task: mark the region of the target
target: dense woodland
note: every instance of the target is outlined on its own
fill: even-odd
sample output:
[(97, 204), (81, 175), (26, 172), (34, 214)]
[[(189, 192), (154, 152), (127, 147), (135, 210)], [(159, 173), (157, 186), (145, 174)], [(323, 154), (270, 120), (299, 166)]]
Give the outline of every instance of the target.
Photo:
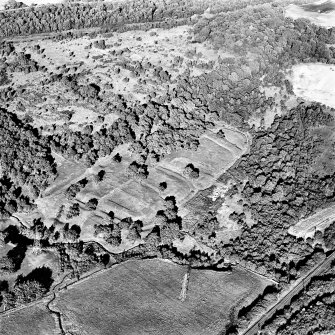
[[(313, 247), (320, 247), (320, 241), (307, 243), (302, 239), (297, 239), (287, 233), (288, 228), (299, 220), (311, 214), (316, 210), (334, 202), (334, 193), (335, 177), (332, 160), (324, 160), (323, 154), (328, 148), (333, 148), (333, 142), (329, 142), (328, 134), (332, 131), (334, 124), (333, 118), (323, 106), (301, 104), (286, 115), (281, 117), (277, 117), (270, 128), (256, 133), (249, 153), (243, 156), (228, 172), (235, 182), (230, 194), (240, 194), (243, 204), (243, 212), (251, 211), (255, 224), (251, 227), (247, 225), (245, 213), (234, 213), (230, 216), (243, 228), (240, 236), (229, 244), (216, 246), (220, 249), (222, 257), (239, 262), (245, 266), (278, 279), (284, 284), (294, 280), (299, 274), (299, 267), (303, 265), (313, 253)], [(187, 205), (210, 233), (215, 225), (211, 211), (215, 213), (223, 201), (217, 200), (213, 201), (206, 195), (212, 192), (212, 188), (202, 192)], [(325, 233), (325, 241), (330, 241), (333, 234), (332, 225)], [(334, 244), (327, 242), (327, 248), (332, 248)], [(325, 165), (320, 165), (318, 160), (323, 160)], [(201, 236), (201, 231), (196, 235)], [(224, 174), (223, 180), (227, 178)]]
[(0, 155), (0, 163), (2, 174), (1, 181), (1, 197), (0, 206), (1, 216), (4, 218), (17, 211), (26, 211), (30, 209), (33, 204), (34, 199), (46, 188), (56, 175), (56, 167), (51, 152), (50, 147), (41, 141), (41, 136), (36, 129), (32, 128), (29, 124), (25, 124), (13, 114), (1, 108), (0, 113), (0, 138), (3, 146)]
[[(334, 62), (334, 50), (326, 45), (334, 43), (334, 29), (320, 28), (303, 20), (293, 21), (282, 16), (281, 9), (269, 4), (244, 8), (240, 10), (227, 13), (222, 12), (210, 19), (201, 19), (193, 26), (194, 43), (208, 41), (217, 48), (231, 50), (232, 45), (234, 51), (239, 57), (219, 60), (214, 70), (193, 78), (188, 71), (178, 76), (176, 87), (145, 104), (133, 104), (121, 95), (114, 97), (114, 102), (105, 102), (105, 108), (116, 111), (122, 118), (111, 127), (91, 134), (89, 127), (82, 132), (64, 131), (55, 132), (48, 139), (54, 150), (66, 156), (84, 160), (88, 165), (92, 165), (98, 157), (107, 155), (119, 144), (134, 141), (133, 152), (147, 159), (156, 161), (164, 155), (180, 148), (193, 150), (197, 148), (199, 136), (212, 125), (214, 121), (220, 119), (239, 127), (248, 128), (246, 122), (257, 110), (261, 115), (269, 108), (284, 108), (282, 102), (278, 107), (272, 98), (266, 98), (260, 87), (264, 85), (274, 85), (285, 89), (287, 94), (291, 94), (291, 87), (284, 79), (284, 70), (294, 63), (301, 61), (309, 61)], [(51, 74), (50, 79), (42, 85), (59, 82), (84, 101), (92, 101), (103, 102), (104, 97), (100, 86), (94, 83), (84, 86), (79, 83), (80, 76), (68, 76), (64, 74)], [(16, 58), (18, 63), (17, 70), (32, 71), (40, 69), (28, 55), (20, 54)], [(146, 173), (144, 163), (137, 162), (130, 169), (136, 176), (136, 170), (141, 166), (140, 176)], [(5, 102), (18, 92), (8, 89), (2, 93)], [(194, 110), (191, 114), (181, 105), (186, 102), (195, 106)], [(6, 44), (2, 47), (9, 53), (15, 53), (15, 48), (10, 44)], [(163, 69), (156, 69), (162, 81), (166, 80)], [(251, 60), (246, 57), (246, 53), (252, 50), (255, 59)], [(245, 30), (245, 21), (254, 29)], [(139, 75), (142, 70), (141, 65), (135, 70)], [(7, 63), (8, 70), (15, 65)]]
[(85, 28), (99, 28), (103, 31), (118, 30), (123, 29), (125, 24), (137, 25), (135, 23), (144, 23), (147, 29), (156, 26), (168, 27), (172, 24), (184, 24), (190, 22), (193, 14), (201, 14), (210, 6), (213, 12), (231, 12), (249, 5), (253, 5), (272, 2), (276, 3), (276, 1), (262, 0), (252, 1), (248, 0), (219, 3), (213, 0), (205, 3), (199, 0), (193, 1), (188, 0), (180, 1), (175, 0), (150, 2), (141, 0), (131, 1), (132, 2), (95, 3), (95, 2), (71, 4), (67, 3), (44, 6), (18, 8), (15, 10), (0, 12), (0, 19), (1, 25), (0, 32), (0, 36), (32, 35), (33, 34), (68, 31), (72, 29), (77, 30)]
[[(319, 208), (333, 202), (334, 198), (335, 175), (333, 170), (330, 174), (326, 173), (321, 169), (313, 171), (313, 167), (318, 161), (323, 152), (328, 140), (327, 136), (318, 134), (319, 129), (333, 123), (333, 116), (323, 111), (321, 106), (310, 106), (300, 105), (286, 116), (276, 120), (269, 129), (256, 135), (249, 155), (242, 158), (236, 170), (248, 178), (248, 182), (243, 186), (242, 197), (246, 200), (245, 207), (250, 209), (257, 224), (250, 228), (244, 225), (242, 234), (234, 248), (236, 254), (245, 255), (244, 260), (256, 263), (260, 262), (271, 271), (275, 271), (280, 264), (280, 259), (286, 258), (284, 254), (296, 253), (303, 257), (310, 252), (310, 246), (289, 236), (286, 232), (289, 227), (300, 219), (309, 215)], [(332, 166), (332, 160), (327, 165)], [(288, 267), (285, 261), (283, 266)], [(243, 222), (243, 217), (238, 219)], [(244, 253), (248, 249), (248, 254)]]

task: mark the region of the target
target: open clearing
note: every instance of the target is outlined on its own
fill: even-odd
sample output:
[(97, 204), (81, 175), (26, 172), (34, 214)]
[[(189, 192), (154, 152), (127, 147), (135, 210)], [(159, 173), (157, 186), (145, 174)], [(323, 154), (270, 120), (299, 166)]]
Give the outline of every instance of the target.
[(335, 221), (335, 206), (327, 208), (317, 212), (317, 213), (305, 219), (300, 221), (294, 226), (289, 228), (289, 233), (295, 236), (307, 238), (308, 237), (313, 237), (316, 230), (322, 231), (330, 225), (331, 223)]
[(185, 178), (182, 176), (185, 166), (191, 163), (197, 168), (199, 168), (199, 178), (192, 181), (194, 188), (202, 190), (209, 187), (215, 182), (216, 178), (229, 168), (234, 162), (244, 154), (248, 147), (247, 139), (239, 132), (232, 129), (224, 129), (224, 138), (218, 135), (218, 133), (211, 131), (206, 132), (199, 140), (200, 144), (196, 151), (182, 150), (167, 155), (158, 166), (164, 169), (175, 173), (183, 179)]
[[(55, 222), (55, 218), (60, 222), (80, 225), (82, 232), (82, 238), (86, 241), (93, 240), (93, 227), (95, 223), (103, 223), (103, 218), (112, 210), (117, 219), (131, 217), (135, 220), (141, 220), (146, 227), (158, 211), (163, 208), (163, 199), (168, 196), (174, 196), (180, 209), (187, 199), (197, 191), (209, 187), (215, 182), (217, 177), (233, 164), (248, 148), (248, 140), (245, 134), (233, 129), (225, 128), (221, 125), (212, 131), (206, 132), (200, 139), (200, 145), (197, 151), (182, 150), (166, 156), (158, 165), (150, 167), (148, 179), (141, 181), (134, 180), (127, 175), (127, 168), (133, 159), (127, 150), (127, 145), (121, 146), (110, 156), (100, 159), (94, 167), (87, 168), (81, 164), (54, 154), (58, 168), (58, 176), (49, 188), (44, 192), (44, 196), (36, 200), (38, 208), (30, 214), (23, 214), (19, 217), (26, 225), (32, 225), (34, 219), (41, 217), (44, 223), (49, 226)], [(85, 178), (87, 182), (86, 186), (79, 192), (74, 200), (70, 201), (65, 199), (64, 195), (67, 188), (72, 184)], [(183, 170), (188, 163), (191, 163), (200, 170), (200, 177), (195, 180), (190, 180), (183, 176)], [(68, 220), (65, 215), (70, 204), (78, 201), (80, 208), (80, 216)], [(86, 209), (85, 204), (92, 198), (97, 198), (99, 202), (95, 217)], [(97, 184), (91, 179), (101, 170), (106, 171), (103, 183)], [(113, 162), (112, 157), (118, 152), (122, 157), (122, 163)], [(167, 188), (163, 191), (159, 191), (158, 187), (161, 182), (167, 182)], [(65, 204), (64, 213), (60, 215), (60, 208)], [(217, 135), (221, 129), (224, 133), (224, 137)], [(128, 247), (121, 245), (122, 250)]]
[(157, 334), (161, 335), (184, 334), (216, 334), (225, 327), (231, 310), (238, 302), (242, 305), (251, 301), (266, 287), (267, 283), (261, 279), (247, 272), (235, 270), (230, 274), (223, 272), (216, 272), (209, 270), (191, 270), (186, 300), (183, 302), (179, 300), (182, 284), (187, 267), (157, 260), (142, 260), (123, 263), (95, 278), (73, 286), (67, 290), (66, 294), (62, 293), (55, 303), (63, 314), (66, 324), (71, 324), (77, 328), (82, 328), (88, 333), (99, 335), (118, 334)]
[[(309, 19), (313, 23), (317, 25), (322, 26), (329, 28), (335, 26), (335, 13), (334, 9), (330, 9), (335, 7), (335, 1), (320, 1), (313, 4), (318, 5), (314, 9), (308, 8), (311, 6), (304, 6), (306, 7), (295, 5), (291, 5), (287, 6), (285, 13), (287, 17), (294, 19), (302, 18)], [(325, 5), (328, 4), (329, 10), (324, 11)]]
[[(301, 64), (293, 66), (291, 79), (293, 86), (293, 90), (296, 95), (308, 101), (314, 101), (322, 103), (334, 108), (335, 108), (335, 65), (329, 65), (319, 63), (321, 64)], [(334, 21), (335, 23), (335, 16)]]

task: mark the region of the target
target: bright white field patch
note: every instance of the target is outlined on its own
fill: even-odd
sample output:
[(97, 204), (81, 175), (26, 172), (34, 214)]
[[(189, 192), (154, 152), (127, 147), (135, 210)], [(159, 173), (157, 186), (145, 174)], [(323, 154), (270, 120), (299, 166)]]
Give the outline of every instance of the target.
[[(18, 2), (21, 2), (29, 6), (33, 4), (40, 5), (44, 5), (60, 3), (65, 2), (61, 0), (20, 0), (20, 1), (18, 0)], [(10, 1), (6, 0), (0, 0), (0, 10), (4, 10), (4, 6)]]
[[(311, 22), (317, 25), (329, 28), (335, 26), (335, 11), (326, 12), (322, 12), (322, 10), (310, 11), (306, 10), (302, 7), (295, 5), (289, 5), (286, 9), (285, 14), (286, 16), (291, 18), (295, 20), (301, 18), (309, 19)], [(333, 1), (328, 1), (328, 3), (332, 3), (335, 4), (335, 2)], [(321, 4), (326, 2), (317, 2), (319, 3), (314, 3), (317, 4)]]
[(293, 86), (293, 91), (297, 96), (309, 101), (314, 101), (322, 103), (335, 108), (335, 65), (319, 64), (301, 64), (293, 66), (292, 70), (292, 74), (291, 78)]
[(289, 233), (295, 236), (299, 237), (303, 237), (305, 238), (314, 236), (315, 230), (319, 230), (323, 231), (327, 227), (333, 222), (335, 221), (335, 206), (334, 206), (324, 209), (309, 217), (305, 219), (300, 221), (294, 226), (289, 228)]

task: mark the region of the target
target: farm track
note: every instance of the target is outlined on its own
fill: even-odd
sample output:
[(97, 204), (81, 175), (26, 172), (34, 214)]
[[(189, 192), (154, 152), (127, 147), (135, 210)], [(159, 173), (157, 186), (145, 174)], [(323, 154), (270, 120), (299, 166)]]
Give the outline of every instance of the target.
[(272, 279), (261, 274), (257, 272), (247, 268), (238, 264), (239, 265), (233, 266), (235, 267), (246, 271), (254, 274), (265, 279), (266, 280), (273, 282), (276, 285), (280, 284), (279, 283), (273, 279)]

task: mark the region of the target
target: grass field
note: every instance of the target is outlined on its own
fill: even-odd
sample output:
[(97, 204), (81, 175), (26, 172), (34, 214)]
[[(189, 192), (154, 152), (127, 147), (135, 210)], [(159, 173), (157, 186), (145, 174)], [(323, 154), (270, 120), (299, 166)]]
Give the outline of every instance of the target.
[(0, 335), (20, 335), (24, 334), (35, 335), (58, 335), (55, 321), (52, 315), (48, 311), (42, 303), (37, 305), (17, 311), (6, 316), (0, 316)]
[(227, 322), (230, 310), (238, 303), (247, 303), (264, 289), (267, 283), (249, 273), (235, 270), (231, 274), (206, 270), (191, 270), (189, 285), (186, 299), (183, 303), (179, 299), (183, 278), (188, 268), (170, 263), (157, 260), (142, 260), (126, 262), (95, 278), (73, 286), (67, 290), (66, 294), (62, 293), (55, 303), (64, 315), (67, 322), (82, 328), (88, 333), (98, 335), (128, 335), (153, 334), (166, 335), (181, 334), (185, 335), (208, 334), (217, 334), (222, 330)]

